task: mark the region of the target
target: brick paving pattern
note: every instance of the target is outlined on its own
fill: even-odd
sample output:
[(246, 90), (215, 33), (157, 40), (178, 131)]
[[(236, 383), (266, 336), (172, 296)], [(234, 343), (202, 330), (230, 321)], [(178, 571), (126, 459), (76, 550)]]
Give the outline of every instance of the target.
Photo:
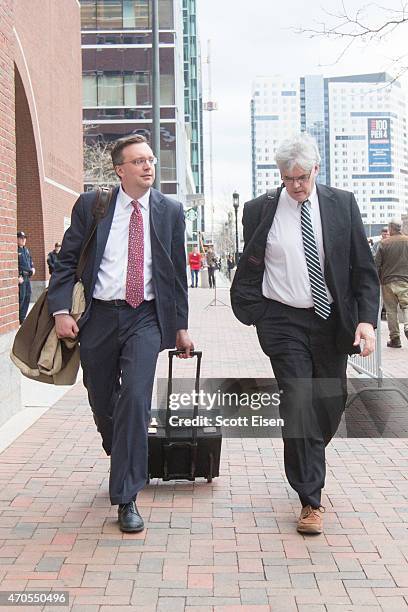
[[(300, 503), (284, 479), (280, 439), (224, 439), (220, 477), (209, 484), (203, 481), (168, 483), (153, 481), (137, 498), (146, 526), (144, 533), (123, 535), (117, 528), (116, 507), (110, 507), (108, 493), (109, 460), (105, 457), (91, 417), (84, 389), (79, 383), (0, 455), (0, 574), (0, 590), (69, 590), (71, 611), (80, 612), (139, 610), (206, 612), (261, 611), (391, 611), (408, 609), (408, 447), (406, 439), (336, 439), (327, 452), (328, 473), (323, 502), (326, 508), (324, 536), (304, 537), (294, 531)], [(204, 351), (203, 376), (271, 377), (269, 362), (258, 347), (255, 330), (236, 323), (229, 307), (205, 307), (213, 297), (209, 290), (191, 290), (191, 330), (197, 347)], [(400, 377), (408, 358), (408, 341), (401, 350), (384, 349), (384, 368)], [(180, 375), (192, 376), (193, 363), (178, 363)], [(157, 374), (166, 375), (166, 355), (161, 356)], [(218, 298), (228, 301), (228, 292), (221, 288)], [(46, 610), (63, 610), (68, 608), (46, 606)]]

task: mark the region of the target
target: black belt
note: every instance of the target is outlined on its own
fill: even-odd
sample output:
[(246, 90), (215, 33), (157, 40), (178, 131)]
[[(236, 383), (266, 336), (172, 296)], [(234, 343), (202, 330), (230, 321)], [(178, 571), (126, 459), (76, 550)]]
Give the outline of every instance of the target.
[[(104, 300), (93, 298), (93, 302), (95, 302), (98, 304), (108, 306), (124, 307), (125, 306), (132, 308), (129, 303), (125, 300), (124, 299)], [(155, 301), (153, 300), (143, 300), (145, 301), (141, 303), (143, 304), (145, 302), (149, 303), (153, 303)]]
[[(278, 304), (281, 306), (287, 307), (293, 310), (298, 310), (314, 312), (315, 311), (315, 307), (310, 307), (304, 308), (294, 307), (279, 301), (268, 298), (263, 298), (265, 299), (269, 302), (273, 302)], [(332, 313), (335, 308), (335, 304), (336, 303), (332, 302), (328, 305), (330, 306)]]
[(93, 298), (93, 301), (99, 304), (109, 306), (116, 306), (121, 307), (126, 306), (130, 306), (128, 302), (126, 300), (122, 299), (107, 300), (103, 300), (95, 298)]

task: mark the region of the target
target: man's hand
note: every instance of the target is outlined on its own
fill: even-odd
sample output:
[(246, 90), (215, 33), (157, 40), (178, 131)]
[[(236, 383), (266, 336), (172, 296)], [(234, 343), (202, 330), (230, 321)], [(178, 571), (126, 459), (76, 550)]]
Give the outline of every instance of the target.
[(194, 351), (194, 346), (188, 334), (187, 330), (178, 330), (176, 338), (176, 348), (183, 351), (183, 353), (177, 357), (185, 359), (190, 357), (190, 351)]
[(364, 347), (360, 355), (363, 357), (370, 355), (375, 349), (375, 340), (376, 340), (374, 328), (373, 328), (372, 324), (366, 323), (359, 323), (356, 329), (355, 336), (355, 340), (352, 346), (358, 346), (363, 339), (364, 343)]
[(31, 276), (35, 275), (35, 268), (33, 268), (35, 267), (31, 268)]
[(55, 322), (55, 326), (57, 337), (61, 339), (64, 338), (70, 338), (75, 339), (78, 334), (79, 329), (75, 320), (71, 315), (67, 314), (58, 314), (54, 316)]
[(24, 281), (23, 275), (22, 277), (21, 274), (18, 278), (18, 284), (22, 284)]

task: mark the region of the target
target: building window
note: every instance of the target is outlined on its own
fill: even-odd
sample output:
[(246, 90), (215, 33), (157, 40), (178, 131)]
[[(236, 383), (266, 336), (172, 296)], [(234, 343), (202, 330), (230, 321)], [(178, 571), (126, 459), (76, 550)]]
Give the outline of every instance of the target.
[(96, 0), (81, 0), (81, 27), (84, 29), (96, 29), (97, 22), (96, 21)]
[(97, 5), (97, 19), (98, 29), (122, 29), (122, 0), (98, 0)]
[(150, 21), (149, 18), (149, 0), (123, 0), (123, 28), (142, 29), (148, 29)]
[(83, 75), (83, 107), (97, 107), (97, 83), (96, 76), (92, 75)]
[(124, 101), (123, 90), (123, 76), (103, 75), (98, 78), (98, 106), (106, 107), (117, 106), (123, 106)]
[(136, 74), (124, 76), (123, 86), (124, 88), (124, 106), (135, 106), (148, 103), (150, 99), (149, 84), (149, 77), (148, 73), (136, 73)]
[[(150, 0), (81, 0), (81, 25), (82, 29), (99, 29), (103, 30), (122, 29), (148, 29), (151, 27), (150, 8)], [(159, 0), (159, 27), (162, 29), (174, 29), (173, 4), (173, 0)]]
[(175, 93), (174, 74), (168, 74), (160, 73), (160, 99), (161, 105), (175, 105)]
[(174, 25), (173, 12), (173, 0), (159, 0), (159, 23), (161, 29), (173, 29)]
[(126, 106), (130, 107), (151, 105), (150, 92), (150, 75), (146, 72), (140, 72), (126, 75), (108, 73), (101, 75), (83, 75), (83, 104), (84, 108), (91, 107), (109, 107)]

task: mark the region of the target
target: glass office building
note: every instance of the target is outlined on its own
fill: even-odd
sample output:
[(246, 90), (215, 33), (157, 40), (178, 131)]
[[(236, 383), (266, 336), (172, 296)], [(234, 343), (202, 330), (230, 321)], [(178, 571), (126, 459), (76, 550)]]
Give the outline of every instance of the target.
[(197, 33), (196, 0), (183, 0), (183, 21), (184, 43), (184, 92), (185, 118), (186, 124), (190, 126), (191, 154), (191, 166), (194, 177), (196, 188), (196, 193), (203, 193), (203, 117), (202, 94), (201, 61), (199, 43)]
[(298, 78), (286, 76), (259, 77), (253, 82), (251, 108), (252, 166), (253, 197), (257, 196), (280, 184), (280, 174), (274, 159), (279, 142), (297, 130), (306, 131), (316, 138), (322, 160), (319, 175), (318, 182), (351, 191), (355, 194), (368, 235), (378, 235), (382, 227), (393, 217), (400, 217), (408, 212), (408, 143), (406, 90), (400, 82), (384, 72), (326, 78), (321, 75), (308, 75)]
[[(83, 76), (83, 116), (85, 145), (105, 144), (120, 137), (134, 133), (143, 134), (151, 142), (152, 114), (152, 65), (151, 0), (81, 0)], [(183, 8), (182, 0), (159, 0), (159, 23), (161, 147), (161, 188), (164, 193), (172, 194), (184, 201), (187, 194), (196, 192), (195, 178), (190, 165), (190, 145), (189, 130), (186, 126), (184, 74)], [(88, 186), (97, 182), (92, 176), (85, 176)]]

